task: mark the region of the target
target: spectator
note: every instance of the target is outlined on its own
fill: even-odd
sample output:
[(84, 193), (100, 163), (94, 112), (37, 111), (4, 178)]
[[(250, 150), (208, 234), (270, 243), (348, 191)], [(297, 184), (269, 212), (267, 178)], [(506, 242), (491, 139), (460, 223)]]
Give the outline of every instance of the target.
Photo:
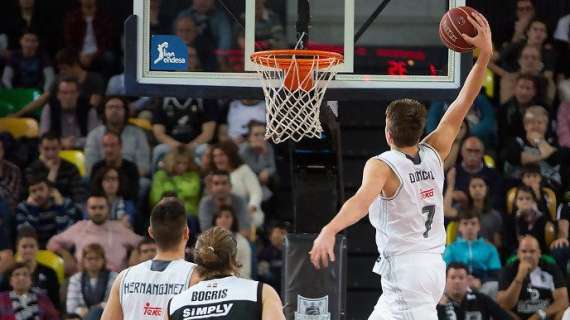
[[(484, 94), (480, 94), (476, 99), (473, 105), (470, 109), (466, 119), (469, 125), (470, 133), (480, 139), (488, 149), (493, 149), (495, 146), (497, 135), (497, 126), (495, 112), (493, 106), (489, 100)], [(426, 125), (426, 132), (431, 132), (436, 129), (436, 128), (444, 114), (449, 107), (448, 103), (441, 101), (437, 101), (431, 103), (428, 113)]]
[(500, 290), (497, 295), (497, 301), (502, 308), (510, 311), (522, 319), (559, 319), (568, 306), (568, 294), (563, 274), (555, 264), (550, 264), (541, 259), (541, 252), (538, 241), (532, 235), (521, 238), (518, 248), (516, 261), (504, 267), (501, 272), (500, 279)]
[(269, 240), (269, 244), (258, 253), (258, 261), (257, 272), (259, 280), (272, 286), (276, 291), (281, 292), (281, 281), (283, 262), (283, 251), (284, 241), (289, 229), (288, 223), (281, 222), (277, 222), (268, 230)]
[(85, 162), (87, 174), (89, 175), (94, 164), (103, 159), (103, 150), (101, 142), (105, 133), (111, 131), (121, 136), (122, 145), (122, 156), (123, 158), (136, 164), (141, 177), (148, 175), (150, 171), (150, 149), (146, 135), (141, 129), (133, 125), (128, 124), (129, 114), (129, 109), (127, 101), (124, 98), (116, 96), (110, 96), (105, 99), (102, 120), (103, 124), (97, 127), (88, 134), (85, 149), (86, 164)]
[(12, 238), (13, 240), (11, 227), (13, 224), (12, 212), (0, 197), (0, 282), (2, 279), (3, 275), (8, 268), (14, 263)]
[(257, 176), (262, 187), (263, 195), (263, 199), (266, 200), (270, 197), (272, 193), (270, 190), (276, 183), (278, 179), (273, 146), (264, 139), (265, 127), (265, 123), (264, 123), (253, 120), (248, 123), (248, 132), (246, 142), (241, 144), (239, 149), (239, 153), (241, 157)]
[[(98, 243), (103, 247), (106, 254), (106, 267), (112, 271), (118, 272), (127, 267), (128, 258), (127, 254), (136, 247), (142, 238), (134, 233), (120, 222), (108, 220), (109, 214), (109, 204), (104, 196), (92, 196), (88, 199), (87, 206), (89, 220), (85, 220), (77, 222), (64, 232), (52, 237), (48, 243), (48, 249), (57, 253), (63, 257), (67, 267), (66, 270), (71, 270), (75, 269), (76, 261), (81, 261), (81, 254), (86, 246), (92, 243)], [(75, 251), (75, 261), (71, 255), (70, 251), (73, 247)]]
[(63, 149), (83, 148), (87, 134), (98, 125), (96, 110), (89, 105), (85, 100), (79, 98), (79, 83), (75, 78), (63, 77), (57, 82), (57, 94), (55, 98), (50, 98), (49, 104), (42, 110), (40, 125), (40, 133), (53, 132), (61, 139)]
[(157, 245), (152, 238), (144, 238), (138, 245), (135, 251), (131, 256), (129, 263), (129, 266), (133, 266), (142, 262), (153, 259), (157, 253)]
[(518, 65), (520, 66), (515, 72), (509, 72), (497, 66), (494, 66), (493, 70), (501, 79), (500, 86), (500, 102), (505, 103), (512, 98), (517, 78), (520, 74), (529, 74), (535, 77), (538, 85), (537, 101), (550, 106), (553, 102), (556, 94), (556, 85), (553, 78), (553, 71), (544, 71), (544, 64), (542, 60), (541, 51), (536, 46), (527, 45), (520, 50), (520, 55), (518, 58)]
[(166, 19), (161, 19), (161, 6), (162, 0), (150, 0), (150, 19), (149, 23), (150, 25), (150, 34), (153, 35), (168, 34), (169, 30), (170, 32), (169, 24), (164, 21)]
[(14, 164), (5, 159), (5, 141), (0, 138), (0, 199), (3, 199), (10, 208), (15, 208), (19, 200), (21, 193), (22, 182), (20, 169)]
[(103, 195), (106, 197), (110, 205), (109, 216), (109, 220), (119, 220), (128, 228), (132, 228), (135, 222), (137, 213), (135, 205), (133, 201), (124, 199), (126, 193), (125, 189), (127, 185), (126, 181), (122, 180), (117, 168), (106, 166), (99, 169), (95, 174), (92, 183), (92, 194)]
[(469, 283), (469, 272), (464, 264), (455, 262), (447, 264), (445, 293), (437, 305), (438, 319), (440, 320), (475, 319), (479, 320), (502, 319), (512, 319), (511, 315), (501, 308), (493, 299), (486, 295), (470, 288)]
[(499, 149), (504, 148), (505, 140), (507, 141), (512, 138), (524, 135), (523, 116), (527, 108), (535, 103), (538, 92), (538, 85), (536, 80), (532, 75), (526, 74), (520, 74), (516, 79), (513, 97), (499, 108), (498, 119), (499, 136), (502, 144), (499, 145)]
[(84, 319), (100, 319), (111, 289), (113, 282), (117, 275), (117, 273), (107, 270), (105, 266), (106, 265), (105, 252), (101, 245), (93, 243), (84, 247), (81, 257), (81, 271), (73, 275), (69, 280), (69, 284), (67, 290), (66, 309), (67, 313), (74, 313), (79, 315)]
[(497, 37), (500, 41), (497, 42), (499, 48), (503, 45), (507, 45), (510, 43), (515, 43), (525, 39), (527, 31), (531, 21), (534, 19), (536, 11), (532, 0), (516, 0), (516, 4), (515, 21), (507, 20), (510, 25), (507, 25), (500, 29), (503, 32), (497, 32)]
[(200, 99), (189, 98), (185, 100), (180, 100), (176, 98), (164, 98), (161, 105), (155, 108), (153, 120), (153, 132), (156, 139), (160, 144), (154, 148), (152, 158), (153, 171), (157, 170), (159, 162), (169, 151), (182, 145), (185, 145), (199, 154), (199, 146), (211, 142), (215, 131), (218, 105), (216, 100)]
[(236, 260), (240, 266), (239, 269), (239, 276), (243, 278), (251, 279), (252, 275), (252, 249), (247, 239), (239, 233), (239, 225), (231, 206), (223, 205), (219, 209), (215, 214), (213, 218), (212, 225), (221, 227), (230, 232), (231, 232), (237, 244), (237, 249)]
[(509, 215), (504, 224), (505, 228), (506, 247), (513, 250), (518, 239), (525, 235), (531, 235), (536, 238), (539, 244), (542, 252), (548, 252), (548, 247), (546, 241), (546, 234), (545, 230), (548, 223), (550, 223), (547, 214), (540, 211), (538, 207), (536, 197), (532, 189), (523, 185), (517, 188), (515, 199), (515, 205), (512, 212)]
[(50, 42), (56, 42), (53, 36), (57, 33), (51, 28), (47, 28), (48, 25), (55, 27), (51, 23), (49, 13), (43, 10), (37, 6), (37, 1), (33, 0), (19, 0), (12, 2), (17, 3), (16, 9), (9, 13), (8, 14), (10, 4), (6, 3), (2, 7), (7, 14), (2, 16), (8, 40), (9, 49), (16, 49), (23, 34), (28, 30), (38, 35), (42, 47), (53, 49), (55, 48), (56, 44)]
[(232, 34), (231, 25), (225, 13), (217, 8), (215, 0), (194, 0), (190, 8), (181, 12), (179, 16), (191, 16), (199, 30), (197, 42), (203, 41), (203, 37), (207, 40), (214, 38), (215, 40), (217, 50), (226, 50), (231, 49), (232, 43)]
[(64, 23), (64, 36), (66, 45), (79, 52), (80, 61), (82, 66), (87, 69), (95, 69), (103, 71), (107, 76), (111, 75), (110, 68), (114, 67), (115, 59), (112, 49), (115, 44), (115, 40), (113, 36), (117, 34), (111, 18), (108, 14), (97, 5), (97, 0), (79, 0), (80, 8), (70, 12), (66, 17)]
[(56, 64), (62, 76), (67, 77), (73, 77), (79, 80), (80, 90), (79, 94), (81, 99), (89, 102), (90, 105), (94, 107), (98, 107), (102, 101), (105, 88), (105, 83), (100, 74), (86, 70), (81, 64), (79, 57), (79, 53), (74, 49), (67, 48), (59, 51), (56, 56)]
[[(552, 220), (551, 217), (554, 213), (549, 210), (551, 199), (548, 198), (546, 187), (543, 184), (542, 178), (539, 165), (534, 164), (529, 164), (522, 167), (521, 180), (523, 185), (530, 187), (533, 191), (537, 200), (537, 206), (539, 210), (547, 215), (548, 220)], [(556, 199), (554, 199), (554, 203), (552, 203), (552, 207), (556, 209)]]
[(540, 166), (541, 175), (546, 183), (556, 188), (560, 187), (561, 183), (559, 155), (558, 148), (554, 138), (547, 136), (547, 132), (549, 125), (549, 117), (548, 112), (542, 107), (538, 106), (534, 106), (527, 109), (524, 116), (524, 126), (525, 134), (517, 137), (511, 141), (508, 147), (504, 152), (505, 164), (505, 172), (508, 177), (512, 179), (516, 179), (520, 178), (521, 170), (522, 166), (529, 164), (536, 164)]
[(461, 236), (456, 239), (452, 244), (446, 247), (443, 258), (447, 264), (454, 262), (460, 262), (465, 264), (468, 268), (469, 274), (469, 287), (479, 290), (485, 285), (488, 284), (484, 289), (492, 291), (489, 287), (498, 280), (498, 273), (501, 268), (501, 264), (497, 249), (483, 238), (478, 238), (480, 227), (480, 218), (478, 210), (474, 209), (468, 209), (460, 212), (458, 229)]
[[(19, 261), (25, 264), (31, 272), (32, 280), (32, 286), (35, 292), (38, 292), (47, 295), (56, 308), (60, 308), (60, 300), (59, 291), (60, 287), (56, 273), (53, 269), (37, 261), (36, 256), (39, 248), (38, 243), (38, 236), (35, 230), (32, 227), (27, 226), (20, 228), (16, 243), (17, 256), (19, 257)], [(1, 291), (8, 291), (10, 288), (9, 278), (5, 278), (1, 285)]]
[[(215, 42), (209, 37), (198, 37), (199, 30), (191, 16), (178, 16), (174, 23), (174, 32), (186, 45), (189, 49), (192, 48), (197, 55), (193, 60), (190, 56), (189, 63), (189, 67), (196, 70), (190, 70), (193, 71), (197, 71), (203, 67), (207, 71), (215, 71), (217, 66), (217, 59), (215, 54), (216, 46)], [(204, 62), (200, 63), (196, 64), (196, 62)]]
[(39, 50), (39, 42), (38, 35), (31, 31), (25, 31), (20, 38), (20, 45), (21, 49), (11, 53), (4, 69), (2, 77), (2, 84), (7, 88), (35, 88), (46, 92), (50, 90), (55, 78), (54, 70), (46, 54)]
[(59, 314), (48, 297), (43, 294), (32, 291), (32, 277), (31, 272), (26, 264), (22, 263), (15, 263), (7, 273), (7, 278), (9, 279), (11, 290), (0, 293), (0, 318), (3, 319), (48, 320), (60, 320)]
[(226, 141), (213, 146), (211, 150), (211, 156), (212, 161), (211, 166), (211, 170), (220, 170), (230, 172), (231, 183), (232, 187), (232, 192), (248, 201), (248, 208), (253, 224), (259, 227), (263, 224), (264, 218), (264, 214), (261, 208), (261, 202), (263, 198), (261, 187), (256, 175), (242, 160), (239, 155), (238, 147), (232, 141)]
[(122, 142), (120, 136), (116, 133), (108, 130), (102, 137), (101, 141), (103, 153), (103, 159), (93, 165), (91, 172), (91, 180), (94, 180), (95, 176), (99, 169), (105, 166), (113, 167), (119, 172), (120, 180), (126, 182), (124, 198), (130, 200), (136, 200), (139, 196), (139, 188), (142, 183), (143, 190), (148, 190), (149, 181), (143, 177), (139, 177), (139, 171), (135, 163), (132, 162), (123, 158), (122, 153)]
[(230, 103), (227, 117), (228, 135), (238, 144), (244, 142), (248, 129), (248, 125), (250, 121), (255, 120), (259, 122), (264, 122), (266, 119), (266, 106), (264, 100), (252, 100), (244, 99), (242, 100), (235, 100)]
[(210, 173), (210, 178), (211, 190), (210, 194), (204, 196), (201, 200), (199, 206), (199, 222), (202, 230), (206, 230), (212, 227), (212, 221), (215, 214), (222, 205), (226, 205), (231, 206), (239, 224), (242, 235), (249, 237), (251, 222), (247, 210), (246, 202), (239, 196), (233, 193), (232, 192), (232, 187), (229, 172), (217, 170)]
[[(184, 147), (180, 147), (173, 150), (165, 156), (163, 169), (156, 172), (153, 178), (150, 194), (150, 203), (151, 207), (158, 203), (166, 192), (174, 192), (178, 198), (184, 203), (187, 214), (191, 216), (197, 221), (198, 213), (198, 205), (200, 200), (201, 188), (201, 182), (198, 168), (193, 159), (194, 159), (192, 151)], [(196, 233), (199, 230), (191, 230)]]
[(78, 53), (72, 49), (62, 49), (55, 56), (56, 65), (60, 72), (60, 79), (56, 83), (55, 92), (52, 90), (45, 92), (37, 99), (33, 101), (13, 115), (19, 117), (32, 112), (37, 109), (54, 100), (53, 97), (55, 95), (59, 96), (59, 84), (61, 81), (75, 79), (73, 82), (78, 83), (76, 90), (74, 90), (73, 95), (78, 104), (85, 107), (89, 106), (96, 107), (100, 105), (105, 88), (105, 84), (103, 78), (98, 74), (93, 72), (89, 72), (82, 68), (79, 61)]
[(488, 194), (491, 196), (491, 205), (499, 208), (503, 206), (504, 200), (502, 196), (503, 192), (502, 178), (495, 169), (486, 166), (484, 160), (485, 152), (485, 148), (481, 140), (472, 136), (465, 139), (461, 147), (461, 161), (455, 165), (456, 175), (455, 185), (457, 190), (454, 195), (454, 199), (465, 205), (469, 192), (469, 184), (472, 177), (477, 176), (483, 177), (487, 185), (490, 189)]
[(51, 237), (65, 230), (76, 222), (83, 218), (76, 208), (71, 200), (62, 196), (57, 189), (50, 186), (50, 182), (44, 177), (40, 176), (34, 176), (29, 179), (28, 189), (29, 193), (28, 198), (17, 206), (15, 210), (15, 227), (19, 228), (24, 225), (28, 225), (37, 230), (39, 237), (39, 245), (41, 249), (45, 248), (48, 241)]
[(547, 42), (548, 38), (548, 32), (546, 23), (535, 18), (529, 22), (528, 28), (525, 32), (526, 38), (506, 45), (500, 52), (500, 64), (502, 68), (509, 72), (513, 72), (518, 69), (517, 58), (521, 56), (522, 49), (526, 46), (530, 46), (535, 47), (541, 50), (541, 55), (545, 65), (544, 69), (552, 73), (556, 64), (556, 54), (551, 43)]
[(40, 138), (39, 151), (40, 155), (39, 159), (33, 162), (26, 170), (26, 178), (42, 176), (46, 177), (63, 196), (70, 198), (77, 204), (84, 202), (86, 195), (86, 191), (82, 183), (82, 179), (76, 166), (66, 160), (60, 158), (59, 153), (61, 149), (60, 139), (52, 133), (45, 133)]
[(255, 38), (256, 46), (260, 46), (260, 50), (281, 49), (287, 49), (287, 43), (282, 23), (277, 15), (266, 6), (266, 0), (255, 0)]

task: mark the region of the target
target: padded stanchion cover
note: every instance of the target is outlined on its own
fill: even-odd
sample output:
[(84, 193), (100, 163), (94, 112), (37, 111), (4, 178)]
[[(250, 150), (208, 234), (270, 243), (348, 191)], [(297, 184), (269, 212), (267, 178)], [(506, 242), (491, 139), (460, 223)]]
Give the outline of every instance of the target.
[(290, 234), (285, 238), (282, 294), (285, 314), (288, 320), (338, 320), (345, 319), (346, 293), (346, 266), (347, 250), (346, 237), (342, 235), (337, 236), (335, 247), (335, 254), (336, 260), (325, 269), (316, 270), (310, 261), (309, 252), (317, 234)]

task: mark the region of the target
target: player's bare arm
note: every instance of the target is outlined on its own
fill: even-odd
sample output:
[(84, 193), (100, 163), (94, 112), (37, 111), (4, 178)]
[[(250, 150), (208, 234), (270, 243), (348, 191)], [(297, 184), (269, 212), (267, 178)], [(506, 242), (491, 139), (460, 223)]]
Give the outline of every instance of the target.
[(338, 214), (323, 228), (314, 243), (310, 253), (311, 262), (318, 270), (321, 265), (327, 268), (329, 259), (331, 262), (335, 260), (334, 249), (335, 237), (337, 233), (354, 224), (367, 215), (370, 205), (381, 193), (385, 184), (389, 177), (393, 176), (391, 169), (382, 161), (375, 159), (369, 159), (364, 168), (362, 184), (354, 196), (345, 202)]
[(490, 28), (486, 19), (479, 13), (473, 12), (471, 17), (467, 17), (477, 30), (478, 34), (474, 37), (470, 37), (464, 34), (461, 36), (469, 43), (479, 49), (480, 53), (478, 58), (467, 78), (464, 85), (455, 101), (451, 105), (441, 120), (437, 128), (423, 140), (434, 147), (438, 152), (443, 160), (449, 153), (454, 140), (466, 115), (479, 93), (481, 89), (485, 75), (485, 71), (493, 53), (492, 38)]
[(280, 298), (276, 291), (270, 286), (266, 284), (263, 284), (262, 291), (262, 320), (285, 320), (282, 303)]
[(125, 274), (127, 270), (123, 270), (115, 279), (109, 295), (109, 298), (107, 302), (102, 315), (101, 320), (123, 320), (123, 315), (122, 308), (120, 302), (120, 285)]

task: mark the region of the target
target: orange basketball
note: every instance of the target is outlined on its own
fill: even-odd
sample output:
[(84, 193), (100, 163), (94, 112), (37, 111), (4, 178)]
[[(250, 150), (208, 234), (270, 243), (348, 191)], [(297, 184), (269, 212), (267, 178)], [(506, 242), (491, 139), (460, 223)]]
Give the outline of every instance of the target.
[(476, 28), (468, 21), (467, 16), (472, 14), (470, 12), (477, 12), (476, 10), (470, 7), (464, 6), (451, 9), (445, 13), (441, 20), (439, 28), (439, 35), (445, 46), (454, 51), (463, 53), (471, 51), (475, 48), (469, 44), (462, 38), (461, 34), (465, 34), (472, 37), (477, 34)]

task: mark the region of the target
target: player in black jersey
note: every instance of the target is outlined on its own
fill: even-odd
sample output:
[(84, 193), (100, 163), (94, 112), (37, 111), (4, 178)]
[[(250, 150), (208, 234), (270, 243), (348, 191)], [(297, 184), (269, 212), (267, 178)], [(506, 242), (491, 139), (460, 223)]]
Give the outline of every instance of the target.
[(168, 320), (214, 319), (219, 320), (248, 320), (252, 319), (273, 320), (285, 320), (281, 301), (275, 290), (267, 284), (237, 277), (239, 268), (236, 258), (237, 249), (235, 240), (229, 232), (219, 227), (214, 227), (201, 234), (197, 240), (194, 252), (195, 261), (197, 265), (196, 270), (200, 280), (193, 284), (189, 289), (174, 297), (169, 301), (166, 314)]

